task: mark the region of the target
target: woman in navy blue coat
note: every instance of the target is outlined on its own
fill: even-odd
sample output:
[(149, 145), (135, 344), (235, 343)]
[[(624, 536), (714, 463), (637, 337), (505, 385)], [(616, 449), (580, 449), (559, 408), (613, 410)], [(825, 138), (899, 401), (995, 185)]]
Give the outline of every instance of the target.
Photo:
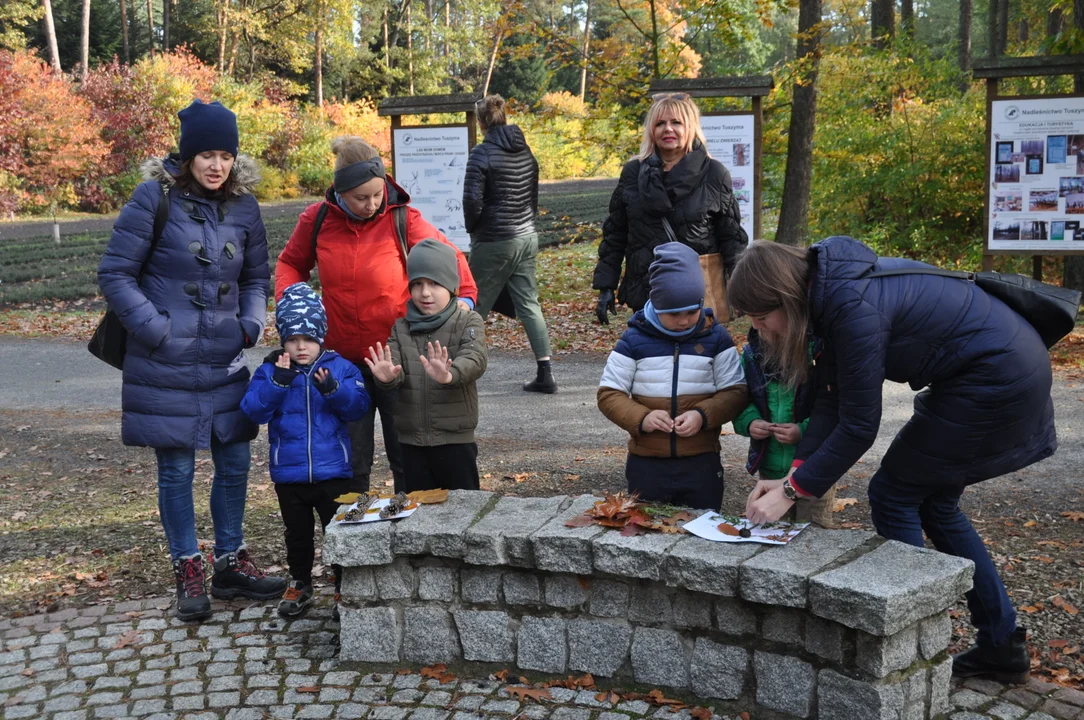
[[(250, 459), (249, 443), (259, 430), (239, 408), (250, 376), (242, 350), (260, 340), (265, 322), (269, 278), (266, 239), (259, 208), (250, 188), (259, 180), (254, 161), (238, 154), (239, 139), (235, 114), (220, 104), (196, 101), (179, 113), (181, 122), (180, 153), (144, 164), (144, 181), (120, 213), (97, 274), (101, 292), (128, 332), (122, 388), (122, 434), (125, 445), (155, 447), (158, 470), (159, 511), (174, 565), (177, 588), (177, 616), (188, 621), (211, 615), (197, 540), (192, 489), (196, 449), (211, 449), (215, 470), (210, 502), (215, 538), (212, 595), (268, 599), (282, 594), (286, 581), (261, 574), (243, 545), (242, 527)], [(168, 217), (152, 254), (151, 245), (159, 203), (168, 203)]]
[[(881, 419), (881, 393), (884, 380), (907, 383), (916, 391), (914, 414), (897, 435), (868, 485), (872, 519), (880, 536), (922, 547), (924, 531), (938, 550), (975, 562), (974, 587), (966, 594), (973, 623), (978, 630), (976, 647), (954, 658), (953, 674), (964, 677), (989, 675), (1008, 682), (1025, 682), (1030, 665), (1025, 644), (1025, 629), (1016, 627), (1016, 614), (982, 541), (958, 506), (966, 486), (1023, 468), (1051, 455), (1057, 447), (1051, 394), (1052, 374), (1048, 352), (1034, 328), (1011, 309), (973, 284), (960, 279), (918, 274), (870, 278), (873, 271), (927, 265), (906, 259), (879, 259), (871, 249), (849, 237), (832, 237), (805, 250), (766, 242), (754, 243), (738, 262), (729, 285), (731, 305), (749, 316), (762, 337), (768, 337), (776, 365), (790, 383), (802, 382), (809, 371), (818, 391), (810, 421), (787, 480), (759, 481), (749, 497), (746, 513), (753, 522), (775, 521), (789, 509), (797, 495), (821, 496), (874, 444)], [(824, 350), (812, 371), (806, 369), (809, 336), (824, 341)]]

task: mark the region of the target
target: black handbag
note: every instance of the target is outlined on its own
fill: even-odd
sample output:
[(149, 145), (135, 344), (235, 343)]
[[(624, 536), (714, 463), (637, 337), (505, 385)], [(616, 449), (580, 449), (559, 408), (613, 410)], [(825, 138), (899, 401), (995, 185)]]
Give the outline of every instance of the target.
[(865, 277), (881, 277), (916, 274), (958, 278), (973, 282), (988, 294), (1000, 300), (1034, 327), (1048, 349), (1071, 332), (1075, 325), (1081, 299), (1081, 292), (1040, 282), (1017, 274), (990, 272), (964, 272), (932, 268), (899, 268), (873, 272)]
[[(100, 321), (87, 347), (90, 353), (99, 359), (118, 369), (123, 369), (128, 334), (119, 317), (112, 309), (108, 309)], [(137, 282), (139, 283), (155, 250), (169, 215), (168, 187), (163, 183), (156, 210), (150, 248), (141, 266)]]

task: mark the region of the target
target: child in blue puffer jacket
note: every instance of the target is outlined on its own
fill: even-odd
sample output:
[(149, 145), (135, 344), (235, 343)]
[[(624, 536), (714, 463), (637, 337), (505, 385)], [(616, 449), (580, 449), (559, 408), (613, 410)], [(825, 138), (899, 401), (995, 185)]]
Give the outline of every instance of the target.
[[(240, 406), (255, 423), (267, 423), (271, 454), (270, 473), (274, 483), (284, 524), (288, 564), (292, 580), (279, 604), (279, 613), (286, 617), (299, 616), (313, 601), (312, 572), (315, 554), (313, 512), (317, 513), (324, 528), (330, 523), (337, 508), (334, 498), (348, 491), (352, 476), (350, 442), (347, 423), (363, 418), (370, 408), (370, 400), (357, 366), (322, 346), (327, 330), (326, 313), (317, 295), (306, 283), (297, 283), (285, 289), (276, 309), (276, 325), (284, 348), (269, 354), (254, 376)], [(336, 593), (339, 587), (341, 572), (335, 567)]]

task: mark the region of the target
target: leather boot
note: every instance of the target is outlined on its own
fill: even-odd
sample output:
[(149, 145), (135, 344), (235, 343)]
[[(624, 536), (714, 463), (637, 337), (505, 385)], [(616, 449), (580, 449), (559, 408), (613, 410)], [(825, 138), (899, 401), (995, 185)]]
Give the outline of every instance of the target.
[(523, 389), (528, 392), (535, 392), (549, 394), (553, 394), (557, 392), (557, 385), (553, 377), (552, 372), (551, 361), (547, 360), (537, 362), (537, 371), (536, 378), (532, 381), (524, 383)]
[(1002, 644), (997, 646), (977, 644), (969, 650), (953, 656), (952, 676), (961, 678), (980, 677), (988, 677), (1005, 684), (1025, 684), (1029, 677), (1031, 664), (1026, 644), (1026, 627), (1017, 627)]
[(190, 558), (182, 558), (173, 562), (176, 581), (176, 606), (175, 613), (177, 618), (183, 621), (203, 619), (212, 616), (210, 601), (206, 593), (204, 571), (202, 557), (198, 554)]

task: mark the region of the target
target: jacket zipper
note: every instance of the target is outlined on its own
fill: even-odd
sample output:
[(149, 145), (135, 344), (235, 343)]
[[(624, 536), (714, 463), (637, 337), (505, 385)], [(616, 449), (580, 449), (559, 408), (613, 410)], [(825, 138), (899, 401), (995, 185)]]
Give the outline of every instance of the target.
[(315, 371), (315, 364), (309, 373), (305, 374), (306, 394), (306, 417), (307, 439), (308, 473), (309, 482), (313, 483), (312, 458), (312, 432), (311, 409), (311, 401), (310, 384), (309, 384), (311, 373)]
[(341, 438), (339, 438), (338, 441), (343, 452), (344, 458), (344, 462), (349, 466), (349, 458), (347, 449)]
[[(431, 432), (430, 403), (430, 378), (428, 373), (423, 370), (424, 383), (423, 390), (423, 405), (425, 409), (425, 421), (424, 430), (426, 443), (431, 442), (430, 436)], [(431, 333), (426, 334), (426, 347), (431, 340)], [(424, 347), (419, 352), (424, 352)]]
[[(679, 343), (675, 343), (674, 350), (674, 358), (671, 401), (671, 417), (676, 418), (678, 410), (678, 402), (677, 398), (679, 367), (679, 351), (680, 347)], [(670, 441), (671, 457), (677, 458), (677, 435), (675, 430), (671, 430), (670, 435)]]

